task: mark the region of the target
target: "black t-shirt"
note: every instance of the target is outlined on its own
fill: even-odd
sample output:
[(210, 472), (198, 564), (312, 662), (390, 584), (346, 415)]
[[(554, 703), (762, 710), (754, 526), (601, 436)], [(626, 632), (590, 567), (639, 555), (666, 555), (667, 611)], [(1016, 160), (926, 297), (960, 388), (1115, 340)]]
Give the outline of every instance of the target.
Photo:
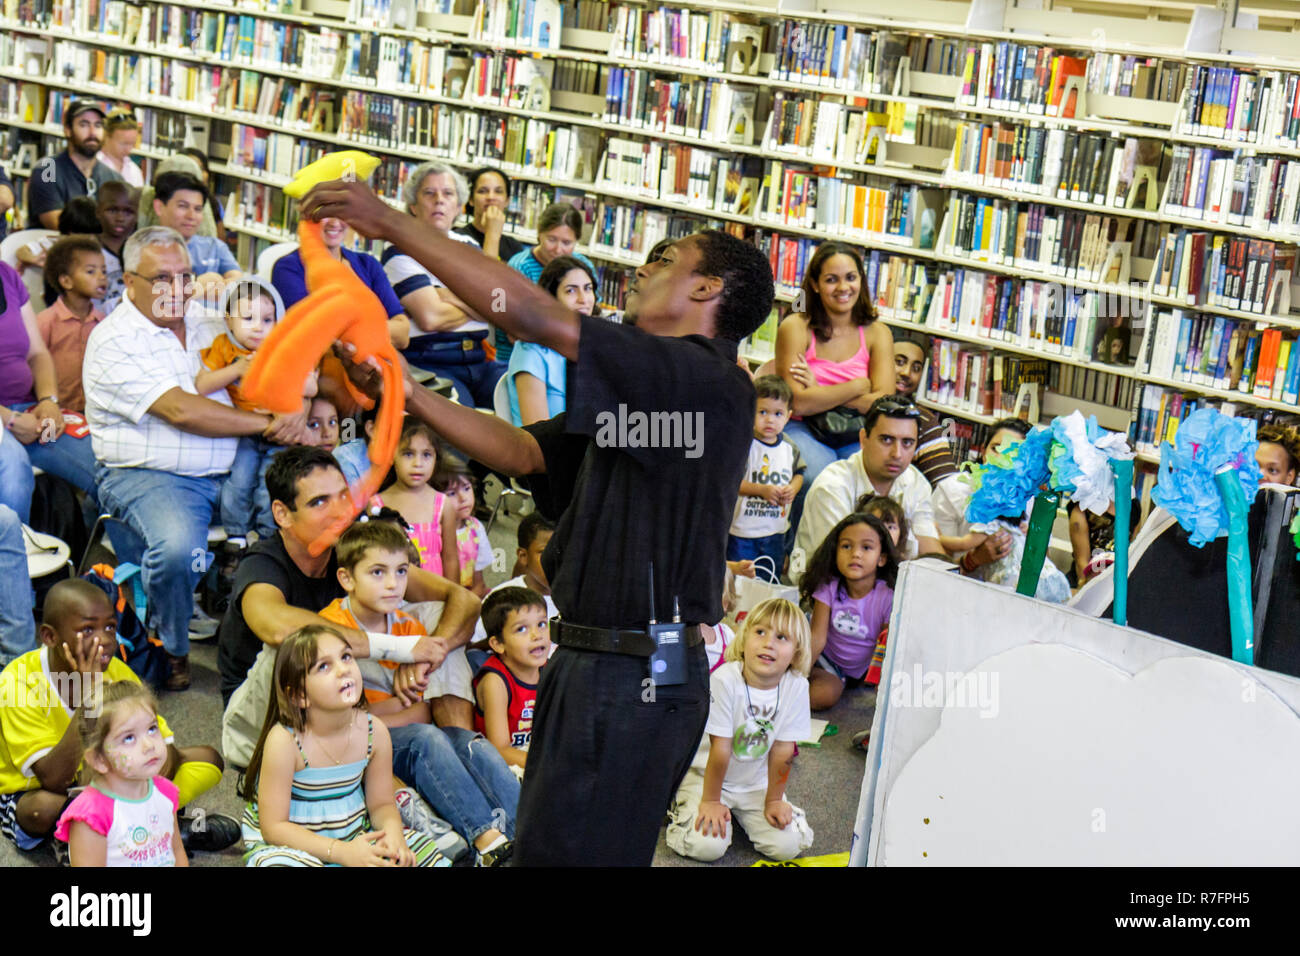
[(95, 200), (99, 186), (108, 181), (120, 180), (121, 176), (102, 162), (96, 161), (90, 177), (83, 175), (65, 149), (52, 158), (41, 159), (33, 168), (28, 185), (28, 228), (42, 228), (39, 217), (43, 213), (63, 209), (71, 198), (86, 196)]
[(319, 578), (308, 577), (296, 566), (285, 547), (280, 533), (254, 545), (241, 561), (236, 572), (230, 603), (219, 630), (218, 662), (223, 699), (227, 699), (243, 682), (264, 643), (246, 625), (242, 611), (242, 597), (248, 586), (257, 583), (268, 584), (280, 589), (289, 605), (314, 612), (320, 611), (345, 593), (337, 579), (337, 561), (332, 552), (325, 574)]
[[(507, 262), (518, 253), (526, 250), (530, 247), (511, 236), (503, 233), (499, 241), (499, 252), (498, 257), (500, 261)], [(458, 234), (471, 237), (482, 249), (486, 235), (474, 225), (472, 221), (465, 225), (451, 230)]]
[[(727, 535), (752, 438), (755, 392), (748, 374), (736, 365), (736, 344), (719, 338), (653, 336), (634, 327), (583, 317), (577, 363), (571, 363), (566, 413), (526, 428), (540, 444), (548, 472), (530, 478), (538, 509), (559, 523), (542, 559), (560, 615), (582, 625), (639, 628), (649, 621), (649, 565), (654, 562), (656, 619), (671, 620), (673, 596), (679, 599), (681, 620), (694, 623), (720, 621)], [(657, 438), (662, 447), (647, 447)]]

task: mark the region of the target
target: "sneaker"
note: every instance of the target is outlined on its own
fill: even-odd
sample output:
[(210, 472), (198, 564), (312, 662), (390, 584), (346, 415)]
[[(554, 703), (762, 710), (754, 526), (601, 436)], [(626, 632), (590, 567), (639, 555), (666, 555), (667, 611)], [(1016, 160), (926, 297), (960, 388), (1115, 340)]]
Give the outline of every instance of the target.
[(398, 789), (394, 795), (404, 827), (421, 832), (433, 838), (438, 851), (452, 863), (468, 853), (469, 845), (448, 823), (437, 816), (423, 799), (412, 789), (404, 787)]
[(486, 851), (480, 852), (476, 851), (474, 867), (493, 867), (506, 865), (510, 859), (513, 851), (513, 843), (507, 840)]
[(50, 840), (54, 858), (57, 865), (61, 867), (70, 867), (70, 848), (69, 844), (56, 838)]
[(191, 678), (189, 666), (188, 655), (176, 657), (167, 653), (168, 669), (168, 676), (165, 683), (165, 688), (169, 691), (182, 691), (188, 689), (191, 685)]
[(853, 734), (851, 741), (853, 747), (861, 751), (866, 752), (869, 745), (870, 729)]
[(188, 852), (216, 852), (230, 847), (241, 839), (241, 831), (239, 823), (231, 817), (195, 808), (188, 810), (179, 817), (182, 843)]
[(191, 620), (188, 626), (189, 637), (192, 642), (212, 639), (217, 633), (219, 626), (219, 621), (205, 613), (200, 604), (201, 596), (196, 602)]

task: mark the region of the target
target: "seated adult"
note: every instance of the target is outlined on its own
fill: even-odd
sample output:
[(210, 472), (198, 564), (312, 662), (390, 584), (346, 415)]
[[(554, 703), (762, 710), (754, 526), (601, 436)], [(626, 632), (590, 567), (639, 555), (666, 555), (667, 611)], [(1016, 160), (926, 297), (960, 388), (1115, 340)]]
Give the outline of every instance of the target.
[[(170, 660), (167, 689), (182, 690), (189, 686), (188, 627), (193, 611), (193, 591), (205, 563), (194, 558), (206, 553), (207, 534), (222, 481), (232, 464), (239, 436), (260, 434), (285, 444), (307, 439), (305, 415), (275, 416), (233, 408), (224, 389), (206, 398), (195, 393), (195, 378), (201, 368), (200, 349), (208, 344), (199, 333), (200, 318), (187, 309), (195, 282), (183, 236), (166, 227), (150, 227), (133, 234), (123, 249), (127, 293), (118, 307), (97, 326), (87, 342), (83, 376), (87, 417), (99, 466), (100, 502), (108, 512), (123, 520), (145, 543), (139, 559), (151, 620)], [(138, 556), (119, 553), (119, 559), (130, 560)]]
[(877, 398), (895, 394), (893, 338), (887, 326), (877, 321), (867, 288), (862, 259), (858, 251), (842, 242), (826, 242), (819, 246), (807, 264), (800, 295), (804, 308), (787, 316), (779, 325), (776, 344), (776, 369), (794, 392), (793, 416), (783, 432), (798, 448), (806, 463), (805, 487), (810, 487), (823, 469), (837, 460), (844, 460), (858, 453), (858, 434), (845, 432), (837, 438), (824, 429), (814, 433), (805, 419), (845, 406), (850, 412), (865, 413)]
[[(207, 182), (203, 165), (184, 150), (158, 162), (154, 171), (154, 183), (162, 175), (169, 172), (184, 172), (202, 182)], [(138, 228), (159, 224), (153, 205), (155, 194), (154, 184), (148, 184), (139, 190), (138, 205)], [(217, 225), (213, 201), (204, 206), (202, 222), (197, 231), (197, 235), (217, 237), (222, 237)]]
[(515, 238), (504, 233), (506, 207), (509, 201), (510, 182), (506, 174), (496, 167), (486, 166), (473, 171), (469, 178), (469, 199), (465, 206), (465, 213), (471, 217), (469, 222), (452, 230), (454, 234), (468, 237), (480, 246), (486, 255), (507, 262), (515, 255), (526, 250), (527, 246)]
[[(490, 327), (437, 277), (396, 246), (390, 245), (380, 257), (386, 274), (415, 330), (403, 354), (411, 364), (452, 380), (463, 405), (491, 407), (493, 390), (504, 368), (504, 363), (489, 362), (484, 346)], [(452, 232), (451, 227), (467, 198), (468, 188), (462, 175), (445, 163), (427, 162), (415, 168), (404, 186), (403, 197), (409, 214), (435, 232), (477, 247), (473, 238)]]
[[(555, 417), (565, 411), (567, 359), (554, 350), (536, 343), (520, 342), (512, 351), (506, 375), (512, 423), (518, 427)], [(543, 271), (538, 281), (539, 286), (577, 313), (584, 316), (599, 316), (595, 293), (596, 277), (587, 264), (573, 256), (561, 256), (552, 260)]]
[(228, 281), (238, 278), (244, 273), (224, 242), (214, 236), (199, 235), (198, 231), (209, 196), (207, 187), (197, 178), (181, 172), (169, 172), (158, 176), (154, 183), (153, 209), (160, 225), (173, 229), (185, 239), (198, 288), (197, 293), (202, 298), (217, 299)]
[[(1013, 548), (1012, 538), (1004, 529), (990, 533), (972, 532), (966, 513), (972, 491), (971, 484), (958, 478), (951, 478), (934, 491), (931, 498), (932, 509), (941, 544), (952, 557), (959, 558), (963, 573), (983, 577), (982, 568), (1010, 554)], [(1018, 418), (1007, 418), (992, 424), (980, 461), (987, 462), (989, 454), (1023, 440), (1030, 431), (1030, 423)]]
[(28, 181), (27, 207), (28, 211), (27, 228), (58, 229), (62, 211), (70, 199), (82, 195), (96, 200), (98, 188), (106, 182), (120, 179), (119, 174), (97, 159), (102, 144), (105, 113), (100, 103), (89, 100), (73, 100), (64, 111), (63, 128), (68, 141), (68, 147), (54, 156), (40, 160), (33, 168)]
[(60, 403), (55, 363), (42, 338), (26, 287), (13, 268), (0, 262), (0, 396), (0, 422), (8, 433), (0, 444), (0, 503), (11, 507), (24, 523), (29, 520), (34, 486), (33, 465), (72, 484), (88, 494), (87, 515), (97, 508), (95, 460), (89, 437), (77, 438), (66, 432)]
[(908, 538), (898, 548), (902, 557), (911, 558), (927, 554), (944, 554), (935, 525), (930, 500), (931, 490), (927, 481), (911, 463), (917, 446), (919, 411), (910, 400), (892, 395), (878, 399), (870, 406), (859, 436), (859, 451), (826, 467), (809, 490), (796, 536), (790, 568), (791, 577), (797, 579), (811, 556), (837, 522), (853, 512), (860, 497), (869, 492), (890, 497), (902, 506), (909, 528)]
[[(407, 348), (410, 338), (409, 321), (379, 261), (370, 254), (343, 248), (350, 229), (342, 220), (327, 218), (320, 221), (324, 244), (333, 257), (345, 261), (382, 302), (389, 317), (388, 325), (390, 338), (394, 346), (399, 349)], [(296, 249), (276, 261), (272, 269), (271, 282), (279, 293), (286, 310), (308, 295), (301, 251)]]
[[(545, 267), (557, 256), (574, 256), (590, 268), (594, 275), (597, 271), (588, 258), (575, 251), (582, 232), (583, 220), (581, 212), (569, 202), (555, 202), (546, 207), (539, 218), (537, 227), (538, 241), (536, 245), (509, 258), (508, 264), (534, 282), (538, 281)], [(513, 346), (506, 334), (498, 328), (495, 340), (498, 360), (508, 362)]]
[[(210, 218), (214, 220), (215, 230), (213, 234), (224, 243), (228, 239), (224, 223), (224, 207), (214, 189), (209, 163), (208, 155), (196, 147), (184, 147), (176, 155), (191, 158), (198, 168), (197, 177), (209, 188), (209, 205), (205, 213), (205, 219)], [(206, 234), (201, 230), (200, 234)]]
[(137, 227), (139, 190), (129, 187), (124, 183), (106, 183), (99, 191), (96, 207), (96, 216), (101, 228), (98, 238), (104, 255), (107, 282), (105, 296), (95, 304), (107, 315), (120, 303), (124, 290), (124, 280), (121, 257), (124, 244)]
[(96, 158), (118, 174), (127, 185), (137, 188), (145, 185), (142, 170), (130, 157), (139, 142), (141, 125), (129, 109), (115, 109), (108, 115), (104, 124), (104, 136), (103, 145)]
[[(342, 632), (357, 657), (402, 661), (394, 682), (396, 693), (410, 704), (420, 699), (429, 681), (429, 671), (440, 666), (449, 651), (466, 643), (472, 633), (480, 605), (471, 592), (416, 566), (407, 570), (406, 597), (410, 602), (444, 601), (442, 613), (432, 634), (415, 640), (353, 629), (323, 618), (316, 612), (345, 596), (333, 547), (313, 558), (307, 546), (330, 525), (353, 509), (349, 489), (333, 457), (321, 448), (306, 447), (287, 450), (275, 459), (266, 477), (279, 534), (258, 542), (243, 558), (236, 573), (230, 605), (219, 632), (219, 666), (223, 699), (227, 704), (223, 720), (223, 750), (231, 763), (246, 767), (266, 715), (275, 651), (287, 636), (304, 626), (323, 625)], [(513, 832), (513, 820), (498, 818), (480, 795), (480, 786), (458, 754), (453, 739), (433, 724), (414, 723), (392, 729), (394, 767), (477, 849), (484, 850), (506, 830)], [(513, 806), (500, 812), (513, 816)]]

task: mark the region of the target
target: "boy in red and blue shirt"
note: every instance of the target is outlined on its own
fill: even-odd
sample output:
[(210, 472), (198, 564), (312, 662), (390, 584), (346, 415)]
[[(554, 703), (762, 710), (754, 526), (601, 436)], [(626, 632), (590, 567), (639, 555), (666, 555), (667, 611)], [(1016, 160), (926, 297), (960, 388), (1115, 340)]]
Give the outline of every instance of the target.
[(508, 764), (521, 768), (525, 766), (535, 707), (541, 667), (545, 664), (551, 649), (546, 602), (542, 595), (528, 588), (506, 587), (492, 592), (483, 603), (482, 620), (492, 654), (473, 678), (475, 698), (475, 730), (485, 735), (497, 748)]

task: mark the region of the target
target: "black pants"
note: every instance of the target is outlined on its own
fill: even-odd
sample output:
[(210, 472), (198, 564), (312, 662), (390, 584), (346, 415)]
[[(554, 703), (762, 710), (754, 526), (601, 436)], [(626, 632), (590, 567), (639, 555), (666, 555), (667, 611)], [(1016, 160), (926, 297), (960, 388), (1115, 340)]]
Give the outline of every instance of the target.
[(618, 654), (590, 652), (561, 646), (542, 670), (527, 767), (517, 814), (516, 866), (648, 866), (671, 800), (690, 764), (706, 724), (709, 704), (709, 675), (704, 645), (688, 648), (688, 683), (667, 687), (649, 684), (647, 659)]

